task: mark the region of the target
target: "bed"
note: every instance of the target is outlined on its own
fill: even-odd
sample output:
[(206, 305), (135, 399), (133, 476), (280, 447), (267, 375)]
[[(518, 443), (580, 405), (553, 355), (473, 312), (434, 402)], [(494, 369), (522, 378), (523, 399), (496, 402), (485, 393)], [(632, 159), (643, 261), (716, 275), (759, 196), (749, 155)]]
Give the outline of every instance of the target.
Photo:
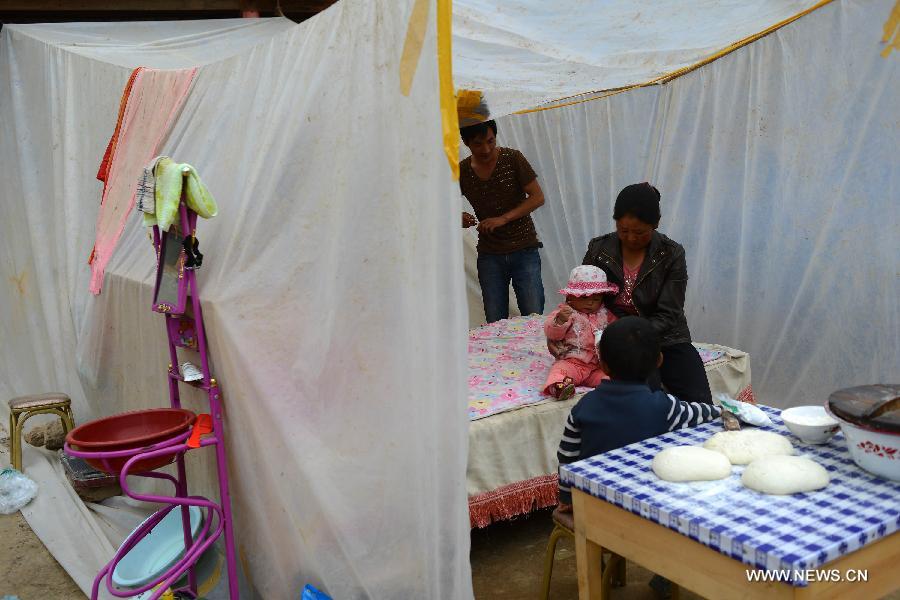
[[(468, 349), (469, 371), (469, 451), (467, 475), (470, 521), (471, 527), (484, 527), (496, 521), (509, 519), (557, 503), (557, 467), (556, 452), (567, 413), (588, 388), (580, 388), (573, 399), (559, 402), (542, 395), (541, 388), (553, 359), (547, 351), (541, 315), (502, 320), (470, 331)], [(739, 350), (715, 344), (694, 343), (703, 358), (712, 393), (722, 392), (741, 400), (754, 402), (751, 384), (749, 355)]]

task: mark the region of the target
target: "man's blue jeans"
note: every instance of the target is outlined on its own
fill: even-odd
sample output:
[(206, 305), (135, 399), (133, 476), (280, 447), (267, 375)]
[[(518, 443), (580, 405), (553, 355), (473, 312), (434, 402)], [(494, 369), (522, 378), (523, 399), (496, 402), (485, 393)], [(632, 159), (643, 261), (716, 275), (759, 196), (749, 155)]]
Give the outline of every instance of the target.
[(541, 262), (538, 248), (529, 248), (506, 254), (478, 254), (477, 262), (478, 276), (481, 288), (486, 319), (488, 323), (508, 318), (509, 314), (509, 285), (511, 280), (514, 289), (519, 310), (522, 315), (528, 315), (533, 313), (542, 314), (544, 309), (544, 290), (541, 277)]

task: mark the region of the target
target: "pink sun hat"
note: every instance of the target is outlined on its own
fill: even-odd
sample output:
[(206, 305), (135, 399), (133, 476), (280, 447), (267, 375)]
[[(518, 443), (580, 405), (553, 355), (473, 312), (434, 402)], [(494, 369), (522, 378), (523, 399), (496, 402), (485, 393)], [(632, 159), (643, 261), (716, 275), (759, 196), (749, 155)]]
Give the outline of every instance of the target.
[(596, 294), (617, 293), (619, 289), (618, 285), (608, 282), (604, 271), (598, 267), (590, 265), (581, 265), (576, 267), (571, 271), (568, 283), (565, 288), (558, 290), (561, 295), (580, 297), (589, 296)]

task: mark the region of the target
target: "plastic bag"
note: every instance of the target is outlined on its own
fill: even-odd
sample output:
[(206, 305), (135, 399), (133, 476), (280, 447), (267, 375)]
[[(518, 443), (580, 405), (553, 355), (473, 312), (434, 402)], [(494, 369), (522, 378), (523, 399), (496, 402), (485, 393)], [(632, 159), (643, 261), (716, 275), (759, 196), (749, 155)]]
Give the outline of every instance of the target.
[(758, 426), (772, 426), (773, 424), (770, 418), (760, 409), (757, 406), (734, 399), (723, 393), (717, 393), (714, 398), (721, 406), (725, 410), (727, 410), (736, 416), (741, 421), (748, 424)]
[(199, 380), (203, 378), (203, 374), (195, 365), (188, 361), (187, 361), (182, 364), (180, 368), (183, 379), (187, 382)]
[(0, 514), (12, 514), (28, 504), (31, 500), (36, 495), (38, 487), (35, 482), (17, 470), (11, 468), (7, 468), (0, 472)]
[(332, 600), (331, 597), (317, 589), (313, 585), (307, 584), (302, 591), (301, 600)]

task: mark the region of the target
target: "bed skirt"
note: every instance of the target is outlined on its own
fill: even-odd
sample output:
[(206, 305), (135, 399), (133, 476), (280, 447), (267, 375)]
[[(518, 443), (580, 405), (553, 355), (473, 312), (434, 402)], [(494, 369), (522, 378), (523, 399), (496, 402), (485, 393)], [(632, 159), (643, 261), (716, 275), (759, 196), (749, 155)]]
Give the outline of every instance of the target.
[(469, 498), (470, 527), (483, 528), (496, 521), (507, 520), (539, 509), (557, 505), (558, 499), (558, 474), (552, 474), (535, 477), (524, 481), (515, 482), (492, 491), (477, 495)]
[[(472, 528), (483, 528), (497, 521), (507, 520), (557, 504), (558, 498), (556, 452), (565, 419), (577, 398), (566, 401), (542, 403), (472, 422), (470, 426), (468, 483), (470, 524)], [(738, 390), (731, 390), (729, 394), (745, 402), (755, 403), (752, 386), (748, 383)], [(745, 380), (750, 380), (748, 367)], [(718, 385), (712, 384), (715, 392)]]

